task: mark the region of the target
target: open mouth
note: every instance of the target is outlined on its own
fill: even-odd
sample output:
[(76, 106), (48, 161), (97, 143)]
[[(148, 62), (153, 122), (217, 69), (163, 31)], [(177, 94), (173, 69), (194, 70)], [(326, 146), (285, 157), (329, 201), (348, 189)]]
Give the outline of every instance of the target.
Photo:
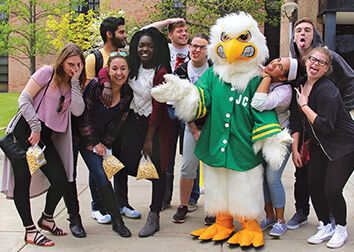
[(243, 57), (250, 57), (254, 56), (255, 52), (255, 50), (253, 46), (249, 46), (245, 47), (245, 48), (242, 54), (240, 55)]

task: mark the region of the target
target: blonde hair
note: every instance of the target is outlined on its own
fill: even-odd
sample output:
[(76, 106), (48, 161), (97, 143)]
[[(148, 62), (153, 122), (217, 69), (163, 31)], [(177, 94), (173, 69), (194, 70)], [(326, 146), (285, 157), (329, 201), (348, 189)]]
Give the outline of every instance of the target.
[(55, 71), (54, 75), (53, 88), (59, 85), (60, 81), (64, 78), (65, 74), (63, 67), (63, 62), (68, 58), (74, 56), (79, 56), (81, 59), (83, 65), (83, 69), (81, 73), (79, 78), (80, 84), (83, 87), (86, 81), (85, 62), (85, 58), (81, 50), (77, 45), (73, 43), (69, 43), (63, 47), (58, 55), (56, 62), (53, 67), (54, 67)]

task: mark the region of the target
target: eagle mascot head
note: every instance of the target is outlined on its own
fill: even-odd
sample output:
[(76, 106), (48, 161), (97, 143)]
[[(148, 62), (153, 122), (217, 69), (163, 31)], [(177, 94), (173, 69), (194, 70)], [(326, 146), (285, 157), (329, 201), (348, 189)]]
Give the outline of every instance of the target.
[(256, 76), (260, 74), (258, 66), (260, 64), (264, 64), (269, 55), (269, 53), (264, 35), (259, 30), (257, 22), (252, 17), (252, 16), (243, 12), (239, 12), (238, 14), (230, 14), (218, 19), (215, 25), (212, 26), (210, 34), (210, 43), (208, 47), (208, 56), (214, 63), (214, 72), (224, 81), (230, 83), (235, 88), (239, 90), (244, 90), (247, 86), (249, 81)]

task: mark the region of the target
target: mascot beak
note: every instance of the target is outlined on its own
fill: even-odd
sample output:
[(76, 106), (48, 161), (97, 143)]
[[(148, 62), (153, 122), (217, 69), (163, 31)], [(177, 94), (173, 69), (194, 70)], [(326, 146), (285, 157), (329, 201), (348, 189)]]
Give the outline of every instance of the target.
[(218, 56), (227, 60), (230, 65), (234, 60), (239, 59), (249, 60), (254, 58), (257, 54), (257, 50), (255, 46), (252, 43), (248, 42), (242, 42), (236, 39), (233, 39), (220, 43), (216, 46), (216, 52)]

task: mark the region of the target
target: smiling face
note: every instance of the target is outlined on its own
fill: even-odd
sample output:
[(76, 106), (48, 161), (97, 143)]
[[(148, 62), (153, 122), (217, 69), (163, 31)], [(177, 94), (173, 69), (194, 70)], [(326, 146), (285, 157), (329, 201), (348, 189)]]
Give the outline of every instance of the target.
[(189, 37), (187, 26), (183, 25), (185, 26), (181, 26), (175, 27), (173, 31), (167, 34), (172, 43), (172, 45), (178, 48), (182, 48), (187, 46), (188, 40), (188, 35)]
[(192, 63), (194, 63), (194, 65), (199, 66), (204, 65), (207, 59), (207, 48), (208, 42), (206, 39), (198, 37), (194, 37), (189, 48), (189, 50)]
[(265, 72), (271, 76), (272, 77), (272, 81), (275, 82), (285, 81), (287, 78), (288, 73), (290, 68), (290, 59), (288, 58), (279, 58), (272, 60), (265, 68)]
[(298, 49), (303, 50), (309, 49), (311, 47), (313, 39), (314, 33), (314, 29), (312, 24), (307, 22), (302, 22), (295, 27), (294, 32), (294, 41), (297, 45)]
[(327, 56), (323, 53), (316, 51), (312, 53), (306, 61), (306, 69), (308, 76), (308, 78), (313, 80), (317, 80), (326, 74), (329, 69), (329, 63), (328, 65), (329, 60)]
[(138, 45), (137, 51), (138, 57), (139, 57), (144, 68), (150, 68), (153, 62), (154, 45), (153, 41), (151, 37), (147, 35), (143, 35), (140, 39)]
[(122, 86), (126, 81), (128, 77), (129, 73), (129, 70), (127, 61), (124, 59), (119, 57), (114, 59), (110, 62), (110, 64), (108, 70), (111, 81), (113, 88), (116, 84), (118, 86)]
[(81, 60), (80, 56), (76, 55), (77, 56), (73, 56), (69, 57), (65, 60), (64, 60), (62, 64), (64, 72), (69, 78), (73, 77), (74, 73), (75, 70), (76, 72), (79, 67), (79, 64), (83, 64), (82, 60)]

